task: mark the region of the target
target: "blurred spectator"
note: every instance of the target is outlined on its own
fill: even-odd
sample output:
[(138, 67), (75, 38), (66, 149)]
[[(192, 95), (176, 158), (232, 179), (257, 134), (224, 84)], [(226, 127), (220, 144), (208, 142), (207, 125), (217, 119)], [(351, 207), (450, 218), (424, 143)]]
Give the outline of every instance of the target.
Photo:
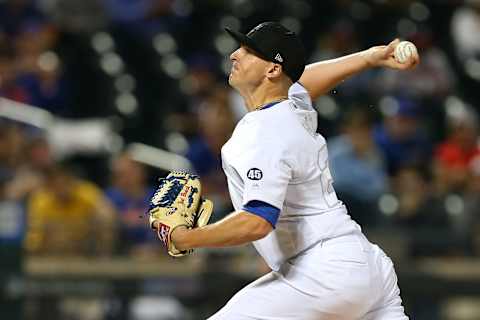
[(6, 192), (6, 187), (9, 181), (12, 177), (12, 173), (4, 168), (0, 167), (0, 262), (0, 286), (2, 289), (0, 295), (1, 314), (2, 318), (15, 319), (21, 319), (22, 315), (22, 299), (8, 294), (6, 287), (16, 278), (22, 275), (22, 259), (23, 255), (22, 244), (25, 231), (25, 220), (24, 207), (21, 202), (9, 198)]
[(433, 199), (429, 184), (430, 180), (425, 169), (412, 166), (401, 168), (393, 179), (392, 187), (399, 203), (397, 218), (400, 223), (411, 228), (431, 227), (432, 228), (444, 228), (448, 227), (448, 217), (446, 213), (442, 208), (440, 203)]
[(381, 107), (385, 114), (383, 122), (374, 128), (374, 140), (386, 159), (388, 171), (390, 175), (395, 175), (399, 168), (409, 165), (419, 165), (427, 163), (430, 160), (432, 147), (426, 133), (420, 125), (419, 113), (418, 106), (411, 100), (404, 98), (392, 98), (384, 98)]
[(198, 135), (192, 141), (186, 155), (192, 162), (197, 173), (202, 174), (207, 174), (212, 170), (219, 167), (221, 147), (229, 138), (233, 130), (233, 125), (232, 115), (228, 106), (228, 102), (227, 89), (223, 87), (219, 87), (199, 106), (197, 119), (199, 130)]
[(454, 12), (452, 17), (450, 26), (451, 36), (450, 43), (452, 43), (452, 49), (458, 67), (459, 73), (463, 80), (461, 89), (466, 95), (466, 99), (473, 102), (480, 98), (480, 93), (478, 90), (478, 85), (480, 81), (480, 1), (476, 0), (466, 0), (463, 5), (458, 7)]
[(29, 193), (40, 185), (42, 180), (40, 168), (33, 168), (31, 165), (29, 138), (26, 131), (26, 128), (16, 123), (5, 120), (0, 120), (0, 169), (7, 173), (12, 177), (5, 184), (4, 188), (5, 196), (9, 199), (22, 202)]
[(466, 216), (465, 223), (468, 236), (472, 246), (472, 253), (480, 257), (480, 211), (479, 213), (480, 204), (480, 154), (472, 159), (469, 166), (469, 173), (470, 177), (465, 194), (465, 214)]
[(9, 171), (0, 168), (0, 243), (2, 249), (7, 248), (12, 249), (17, 248), (17, 252), (10, 252), (11, 258), (6, 257), (9, 255), (8, 251), (1, 251), (2, 259), (0, 270), (12, 267), (17, 268), (19, 264), (20, 254), (25, 228), (24, 206), (19, 200), (10, 198), (7, 193), (7, 189), (8, 183), (13, 177)]
[[(362, 44), (359, 36), (358, 27), (352, 19), (344, 17), (336, 20), (325, 32), (320, 32), (316, 42), (316, 47), (311, 56), (310, 61), (318, 61), (340, 57), (346, 55), (362, 50)], [(372, 82), (375, 70), (368, 70), (357, 75), (339, 84), (333, 91), (335, 97), (341, 101), (345, 101), (345, 103), (349, 103), (359, 95), (368, 93), (369, 85)], [(336, 4), (344, 10), (348, 8), (347, 2), (336, 2)]]
[(156, 0), (146, 0), (134, 1), (134, 2), (126, 0), (106, 0), (105, 4), (111, 17), (113, 21), (129, 22), (145, 20), (159, 15), (165, 12), (168, 12), (171, 5), (171, 0), (154, 1)]
[(124, 153), (114, 159), (112, 163), (112, 169), (111, 186), (106, 191), (107, 196), (114, 206), (118, 223), (120, 253), (132, 255), (151, 255), (160, 252), (156, 235), (148, 226), (148, 219), (145, 219), (145, 213), (148, 209), (150, 199), (154, 192), (154, 188), (148, 184), (146, 168), (140, 163), (133, 160), (127, 153)]
[(0, 278), (6, 274), (18, 272), (20, 266), (22, 247), (22, 243), (25, 232), (25, 214), (23, 204), (17, 199), (9, 197), (7, 190), (8, 184), (14, 177), (12, 172), (0, 167), (0, 251), (1, 262), (0, 267), (1, 274)]
[(172, 5), (173, 1), (169, 0), (141, 0), (137, 1), (121, 0), (106, 0), (104, 2), (105, 8), (114, 25), (122, 27), (126, 31), (139, 36), (149, 39), (157, 33), (159, 32), (168, 30), (169, 23), (168, 19), (161, 19), (161, 17), (170, 15), (172, 12)]
[(219, 85), (217, 81), (216, 66), (217, 62), (213, 56), (207, 53), (198, 52), (191, 55), (187, 60), (187, 71), (185, 76), (181, 81), (181, 89), (185, 94), (183, 108), (178, 108), (168, 117), (165, 123), (168, 129), (179, 132), (187, 136), (195, 135), (198, 128), (197, 118), (200, 107), (205, 100), (209, 98)]
[(0, 119), (0, 166), (12, 172), (23, 162), (24, 156), (22, 152), (26, 142), (25, 134), (21, 127), (15, 123)]
[(32, 254), (49, 255), (99, 255), (111, 253), (114, 236), (113, 215), (112, 209), (99, 188), (89, 182), (75, 177), (71, 170), (61, 165), (55, 165), (47, 170), (45, 184), (31, 195), (28, 205), (28, 230), (25, 245), (28, 252)]
[(16, 35), (12, 39), (15, 47), (16, 57), (19, 63), (21, 72), (32, 72), (38, 70), (38, 59), (41, 54), (53, 48), (57, 42), (58, 32), (54, 25), (44, 20), (26, 20), (19, 29)]
[(16, 34), (22, 26), (26, 20), (37, 19), (42, 19), (43, 17), (36, 7), (35, 5), (36, 1), (24, 0), (8, 0), (0, 2), (0, 28), (4, 30), (9, 34), (12, 35)]
[(105, 1), (91, 0), (84, 0), (80, 1), (74, 0), (49, 0), (47, 1), (40, 1), (40, 8), (44, 13), (49, 15), (56, 24), (63, 30), (70, 33), (90, 33), (107, 27), (107, 18), (103, 2)]
[(198, 134), (191, 139), (188, 149), (185, 156), (192, 162), (195, 172), (201, 176), (203, 186), (206, 197), (211, 197), (215, 204), (215, 215), (225, 215), (231, 208), (231, 204), (227, 189), (226, 180), (222, 170), (220, 153), (223, 145), (230, 137), (234, 127), (233, 116), (229, 107), (228, 98), (228, 89), (220, 85), (199, 107), (198, 114), (198, 122), (199, 130)]
[(316, 47), (311, 58), (312, 61), (318, 61), (335, 58), (354, 52), (360, 51), (361, 47), (356, 27), (353, 20), (346, 18), (342, 18), (333, 23), (326, 32), (322, 32), (316, 42)]
[(0, 33), (0, 96), (13, 100), (21, 102), (28, 102), (28, 92), (18, 84), (17, 79), (17, 67), (15, 51), (10, 44), (8, 39), (6, 38)]
[(467, 184), (470, 176), (469, 170), (469, 166), (471, 162), (476, 156), (480, 155), (480, 147), (478, 143), (478, 117), (474, 110), (465, 106), (460, 112), (447, 118), (447, 125), (449, 133), (447, 139), (441, 143), (436, 149), (434, 159), (437, 193), (456, 192), (463, 191)]
[(193, 112), (197, 112), (198, 105), (203, 102), (204, 99), (209, 97), (216, 88), (217, 86), (217, 62), (214, 56), (207, 53), (199, 52), (192, 55), (187, 59), (188, 69), (186, 77), (182, 80), (189, 97), (191, 100), (190, 104)]
[(457, 8), (454, 13), (451, 22), (451, 34), (457, 55), (460, 61), (465, 61), (472, 58), (480, 59), (480, 2), (476, 0), (467, 0), (464, 5)]
[(70, 111), (68, 107), (68, 89), (59, 58), (55, 53), (50, 51), (38, 56), (38, 68), (32, 72), (21, 74), (18, 78), (18, 83), (28, 92), (29, 96), (27, 102), (32, 105), (45, 109), (57, 115), (65, 116), (69, 115)]
[(54, 162), (52, 151), (50, 144), (45, 135), (41, 134), (37, 134), (32, 136), (29, 140), (27, 144), (26, 151), (26, 155), (28, 162), (32, 169), (38, 172), (42, 172), (52, 166)]
[(57, 54), (53, 51), (58, 35), (56, 28), (52, 25), (43, 21), (28, 21), (21, 28), (15, 38), (15, 42), (17, 66), (17, 82), (28, 94), (26, 101), (29, 104), (49, 110), (56, 114), (65, 115), (68, 108), (67, 103), (68, 90), (60, 59)]
[(34, 135), (27, 138), (22, 149), (23, 157), (22, 162), (17, 163), (14, 177), (7, 187), (7, 193), (9, 197), (14, 199), (25, 200), (28, 195), (42, 185), (44, 178), (44, 171), (54, 164), (54, 161), (50, 145), (44, 136), (40, 135)]
[(13, 296), (7, 292), (7, 286), (17, 279), (22, 276), (23, 248), (23, 244), (26, 226), (25, 207), (23, 200), (25, 193), (17, 191), (15, 187), (19, 180), (19, 172), (24, 160), (25, 135), (19, 126), (9, 122), (0, 119), (0, 262), (0, 286), (2, 289), (0, 295), (1, 314), (2, 318), (17, 319), (21, 319), (22, 311), (22, 298), (17, 296)]
[(342, 123), (343, 133), (339, 136), (332, 138), (329, 143), (330, 166), (334, 180), (335, 189), (339, 193), (339, 197), (348, 205), (350, 215), (361, 225), (374, 225), (376, 221), (376, 216), (377, 212), (376, 208), (378, 199), (388, 188), (388, 178), (382, 157), (373, 140), (372, 123), (366, 111), (357, 108), (347, 113)]
[[(430, 256), (446, 254), (455, 244), (451, 233), (452, 231), (448, 213), (445, 209), (444, 202), (444, 198), (434, 196), (430, 188), (430, 180), (425, 169), (413, 166), (401, 167), (393, 179), (392, 186), (393, 193), (398, 201), (398, 207), (395, 218), (397, 224), (404, 227), (409, 232), (411, 244), (410, 253), (413, 256)], [(449, 237), (439, 238), (439, 235), (449, 234)]]
[(5, 188), (6, 197), (20, 201), (25, 200), (28, 194), (41, 185), (43, 178), (43, 170), (54, 163), (49, 144), (45, 138), (33, 129), (7, 120), (0, 120), (0, 170), (4, 170), (11, 175), (11, 179), (6, 183)]

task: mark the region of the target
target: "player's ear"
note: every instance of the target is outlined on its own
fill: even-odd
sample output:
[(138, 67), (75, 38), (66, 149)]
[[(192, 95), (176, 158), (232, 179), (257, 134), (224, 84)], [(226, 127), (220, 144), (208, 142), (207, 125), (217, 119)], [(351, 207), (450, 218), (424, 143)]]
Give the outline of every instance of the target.
[(267, 71), (267, 77), (270, 78), (277, 78), (281, 76), (283, 70), (281, 65), (276, 63), (271, 63)]

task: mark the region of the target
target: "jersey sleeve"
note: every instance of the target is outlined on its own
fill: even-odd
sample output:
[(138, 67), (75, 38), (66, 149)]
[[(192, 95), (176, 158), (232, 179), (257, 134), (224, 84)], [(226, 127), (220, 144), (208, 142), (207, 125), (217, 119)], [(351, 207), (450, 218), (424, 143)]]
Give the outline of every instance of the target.
[(299, 82), (295, 82), (289, 89), (288, 94), (289, 98), (295, 101), (296, 106), (306, 110), (313, 110), (311, 98), (308, 92), (304, 86)]
[(292, 170), (287, 161), (282, 150), (281, 141), (262, 141), (262, 143), (257, 142), (255, 147), (239, 159), (239, 165), (237, 169), (244, 182), (244, 189), (242, 203), (243, 206), (254, 200), (265, 202), (277, 208), (282, 209), (287, 188), (292, 176)]
[(261, 217), (268, 221), (275, 229), (277, 221), (281, 210), (269, 204), (261, 201), (254, 200), (243, 206), (243, 210)]

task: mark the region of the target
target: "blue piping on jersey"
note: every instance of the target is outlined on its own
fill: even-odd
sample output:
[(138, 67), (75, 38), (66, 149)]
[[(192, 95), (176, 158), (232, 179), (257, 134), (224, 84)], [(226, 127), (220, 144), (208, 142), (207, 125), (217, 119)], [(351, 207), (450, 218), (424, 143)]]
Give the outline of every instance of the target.
[(242, 208), (243, 210), (261, 217), (268, 221), (274, 229), (277, 222), (281, 210), (265, 202), (257, 200), (251, 200)]
[(263, 106), (258, 107), (257, 109), (256, 107), (256, 111), (259, 111), (264, 110), (270, 108), (279, 103), (286, 100), (287, 99), (281, 99), (283, 100), (279, 100), (277, 101), (271, 102)]

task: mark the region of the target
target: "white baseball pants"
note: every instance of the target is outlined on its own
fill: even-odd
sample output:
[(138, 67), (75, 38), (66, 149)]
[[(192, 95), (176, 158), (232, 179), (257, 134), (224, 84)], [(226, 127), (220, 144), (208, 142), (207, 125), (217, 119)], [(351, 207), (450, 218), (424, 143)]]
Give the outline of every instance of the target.
[(271, 272), (250, 284), (240, 291), (218, 312), (208, 320), (404, 320), (408, 320), (403, 308), (393, 263), (378, 246), (370, 244), (361, 232), (324, 241), (288, 262), (277, 272)]

